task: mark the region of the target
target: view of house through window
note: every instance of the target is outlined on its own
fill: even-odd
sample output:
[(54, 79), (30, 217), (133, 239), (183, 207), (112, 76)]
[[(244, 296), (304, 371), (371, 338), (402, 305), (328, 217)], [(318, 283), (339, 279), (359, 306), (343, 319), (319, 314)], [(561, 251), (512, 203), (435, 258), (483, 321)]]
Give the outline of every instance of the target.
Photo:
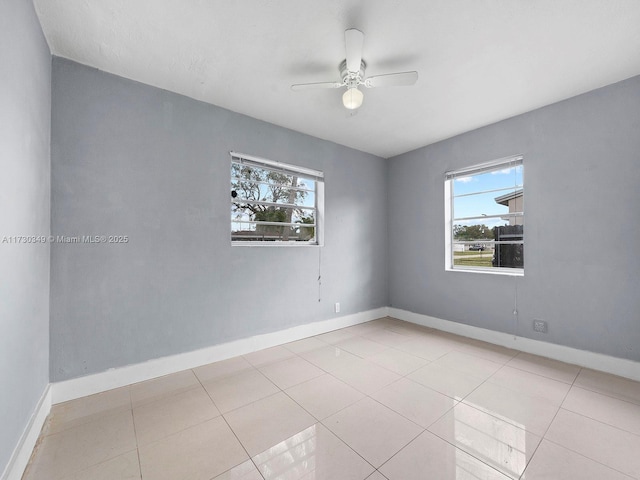
[(323, 173), (318, 171), (235, 153), (231, 153), (231, 242), (265, 242), (318, 244), (319, 202), (322, 198)]
[(445, 195), (447, 230), (446, 238), (447, 250), (446, 265), (448, 269), (463, 269), (500, 272), (521, 273), (524, 267), (524, 202), (523, 165), (522, 155), (508, 158), (447, 173), (445, 177)]

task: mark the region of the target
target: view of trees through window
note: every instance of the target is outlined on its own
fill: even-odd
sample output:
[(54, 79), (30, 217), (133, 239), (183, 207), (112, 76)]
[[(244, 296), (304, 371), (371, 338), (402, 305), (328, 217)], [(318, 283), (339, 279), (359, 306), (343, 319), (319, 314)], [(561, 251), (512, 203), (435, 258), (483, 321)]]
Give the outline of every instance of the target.
[(271, 241), (316, 243), (316, 181), (295, 172), (285, 171), (275, 168), (231, 162), (231, 231), (232, 241)]

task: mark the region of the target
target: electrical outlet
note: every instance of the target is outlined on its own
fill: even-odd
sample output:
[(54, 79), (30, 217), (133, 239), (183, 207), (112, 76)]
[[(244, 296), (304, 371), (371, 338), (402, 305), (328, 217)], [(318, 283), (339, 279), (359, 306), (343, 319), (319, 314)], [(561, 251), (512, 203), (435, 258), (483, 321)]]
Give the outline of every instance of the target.
[(534, 319), (536, 320), (533, 320), (533, 329), (535, 332), (542, 333), (548, 333), (548, 329), (547, 322), (543, 320)]
[(335, 313), (339, 313), (340, 311), (340, 304), (341, 303), (337, 302), (336, 301), (334, 309)]

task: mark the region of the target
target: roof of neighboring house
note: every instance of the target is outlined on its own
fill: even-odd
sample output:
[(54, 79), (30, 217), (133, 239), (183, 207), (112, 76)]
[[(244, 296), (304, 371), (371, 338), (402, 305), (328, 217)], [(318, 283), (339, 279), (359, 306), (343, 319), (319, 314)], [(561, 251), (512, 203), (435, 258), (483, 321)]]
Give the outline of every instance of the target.
[(523, 195), (523, 189), (519, 189), (515, 191), (505, 194), (494, 199), (496, 203), (503, 205), (508, 206), (508, 201), (514, 199)]

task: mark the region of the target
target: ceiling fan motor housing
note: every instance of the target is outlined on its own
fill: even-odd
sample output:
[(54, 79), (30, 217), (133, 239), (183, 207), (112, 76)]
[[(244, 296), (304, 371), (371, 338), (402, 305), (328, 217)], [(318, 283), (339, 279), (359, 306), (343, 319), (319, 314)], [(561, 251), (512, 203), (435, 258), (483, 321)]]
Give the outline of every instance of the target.
[(343, 60), (339, 67), (340, 73), (340, 77), (347, 88), (354, 88), (359, 85), (364, 84), (364, 79), (366, 64), (362, 59), (360, 64), (360, 68), (358, 72), (352, 72), (347, 69), (347, 61)]

